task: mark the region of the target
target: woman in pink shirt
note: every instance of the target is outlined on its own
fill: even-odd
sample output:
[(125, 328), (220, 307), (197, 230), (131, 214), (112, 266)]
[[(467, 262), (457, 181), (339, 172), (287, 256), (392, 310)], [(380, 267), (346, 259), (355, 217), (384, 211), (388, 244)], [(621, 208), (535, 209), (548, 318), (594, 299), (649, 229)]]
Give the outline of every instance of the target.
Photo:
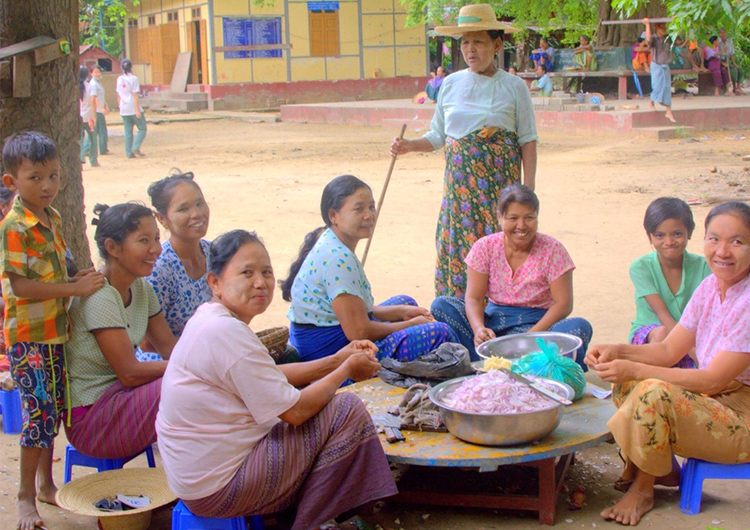
[[(591, 324), (582, 318), (568, 318), (573, 308), (572, 272), (575, 267), (565, 247), (556, 239), (538, 232), (539, 201), (535, 193), (525, 185), (515, 184), (503, 189), (498, 207), (502, 232), (483, 237), (474, 243), (465, 260), (467, 267), (467, 289), (465, 298), (451, 297), (439, 297), (432, 303), (431, 312), (438, 321), (447, 323), (456, 331), (460, 341), (469, 351), (473, 360), (479, 359), (474, 347), (497, 336), (528, 332), (555, 331), (576, 335), (584, 341), (575, 358), (583, 366), (583, 359), (592, 334)], [(485, 298), (490, 299), (485, 309)]]
[(380, 367), (374, 355), (378, 348), (370, 341), (353, 341), (335, 354), (322, 359), (276, 366), (267, 350), (248, 325), (270, 305), (276, 283), (267, 250), (256, 234), (236, 229), (213, 240), (210, 250), (210, 267), (207, 280), (214, 298), (200, 306), (186, 325), (170, 359), (164, 378), (156, 425), (159, 447), (169, 485), (194, 515), (221, 518), (274, 513), (294, 530), (314, 529), (326, 521), (375, 500), (395, 494), (397, 490), (372, 420), (363, 402), (353, 394), (336, 392), (346, 379), (363, 380), (374, 376)]
[[(679, 470), (673, 455), (720, 463), (742, 463), (750, 461), (750, 205), (731, 201), (715, 207), (705, 220), (704, 254), (713, 274), (707, 277), (696, 290), (677, 324), (664, 341), (642, 345), (593, 345), (585, 360), (603, 380), (615, 383), (614, 402), (619, 409), (608, 424), (626, 463), (620, 483), (630, 488), (616, 505), (603, 511), (601, 516), (628, 525), (635, 525), (654, 505), (654, 484), (678, 486)], [(699, 369), (682, 369), (671, 366), (694, 347)]]

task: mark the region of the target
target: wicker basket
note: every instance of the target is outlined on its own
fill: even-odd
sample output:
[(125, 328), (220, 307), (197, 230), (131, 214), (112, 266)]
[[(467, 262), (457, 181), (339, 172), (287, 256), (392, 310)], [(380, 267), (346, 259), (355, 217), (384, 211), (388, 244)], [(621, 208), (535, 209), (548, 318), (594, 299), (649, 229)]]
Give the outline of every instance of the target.
[(278, 360), (284, 353), (286, 349), (289, 336), (289, 329), (286, 327), (275, 327), (260, 331), (256, 334), (269, 351), (274, 360)]

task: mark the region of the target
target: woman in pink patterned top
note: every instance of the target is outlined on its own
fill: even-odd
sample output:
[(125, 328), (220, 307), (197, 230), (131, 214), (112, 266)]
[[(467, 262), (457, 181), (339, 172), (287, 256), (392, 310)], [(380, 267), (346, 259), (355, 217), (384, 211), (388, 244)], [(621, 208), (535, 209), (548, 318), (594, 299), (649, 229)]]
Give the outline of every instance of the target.
[[(437, 320), (446, 323), (455, 330), (462, 344), (467, 347), (473, 360), (477, 360), (476, 346), (497, 336), (528, 332), (557, 331), (576, 335), (584, 341), (577, 354), (577, 362), (582, 365), (586, 349), (592, 335), (592, 326), (583, 318), (568, 318), (573, 308), (572, 274), (575, 267), (565, 247), (556, 239), (538, 232), (539, 200), (533, 191), (525, 185), (515, 184), (503, 189), (498, 207), (502, 232), (483, 237), (475, 242), (465, 259), (467, 266), (467, 289), (465, 298), (451, 297), (439, 297), (432, 304), (431, 311)], [(485, 309), (485, 298), (490, 299)]]
[[(633, 526), (654, 505), (654, 484), (678, 486), (679, 470), (673, 455), (726, 464), (750, 462), (750, 205), (731, 201), (716, 207), (707, 215), (704, 254), (713, 274), (707, 277), (696, 290), (677, 324), (663, 342), (640, 345), (594, 345), (586, 356), (586, 363), (593, 367), (603, 380), (615, 383), (614, 402), (619, 409), (608, 424), (627, 464), (618, 486), (628, 490), (617, 504), (601, 513), (602, 517)], [(683, 369), (670, 367), (694, 347), (699, 369)]]

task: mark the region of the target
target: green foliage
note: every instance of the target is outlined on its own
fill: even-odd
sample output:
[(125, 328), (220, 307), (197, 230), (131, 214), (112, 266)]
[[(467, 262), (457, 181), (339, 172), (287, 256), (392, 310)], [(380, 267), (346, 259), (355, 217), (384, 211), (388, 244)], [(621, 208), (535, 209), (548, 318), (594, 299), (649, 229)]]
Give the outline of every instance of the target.
[[(529, 29), (533, 29), (546, 36), (552, 31), (563, 28), (568, 29), (562, 40), (569, 44), (577, 43), (580, 35), (585, 34), (590, 35), (597, 26), (597, 0), (487, 0), (493, 6), (498, 17), (514, 20), (514, 25), (527, 33)], [(401, 0), (408, 12), (407, 25), (415, 25), (427, 23), (435, 25), (452, 25), (461, 6), (477, 2), (470, 0), (449, 1), (445, 0)]]
[[(750, 30), (750, 3), (746, 0), (667, 0), (666, 3), (668, 15), (674, 18), (669, 30), (673, 33), (681, 33), (689, 37), (707, 40), (708, 36), (716, 34), (719, 28), (725, 28), (735, 36), (742, 35), (747, 35)], [(626, 17), (630, 16), (643, 6), (648, 4), (648, 0), (612, 0), (613, 7), (622, 10)]]
[[(124, 33), (127, 22), (132, 16), (124, 0), (79, 0), (79, 20), (83, 27), (80, 33), (80, 45), (91, 44), (101, 47), (103, 42), (106, 51), (116, 57), (120, 57), (124, 50)], [(134, 6), (140, 4), (139, 0), (134, 0), (130, 3)]]

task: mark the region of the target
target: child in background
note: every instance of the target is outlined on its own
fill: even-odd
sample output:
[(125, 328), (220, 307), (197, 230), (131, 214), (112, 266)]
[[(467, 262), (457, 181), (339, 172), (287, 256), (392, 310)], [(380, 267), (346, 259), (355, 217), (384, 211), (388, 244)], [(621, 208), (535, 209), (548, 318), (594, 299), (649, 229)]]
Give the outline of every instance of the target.
[[(635, 260), (630, 267), (630, 276), (635, 288), (636, 314), (630, 333), (630, 343), (637, 345), (663, 341), (679, 320), (694, 291), (711, 272), (703, 256), (687, 252), (686, 247), (695, 226), (691, 209), (687, 203), (680, 199), (668, 197), (655, 199), (648, 207), (644, 219), (644, 227), (654, 251)], [(695, 367), (694, 363), (688, 355), (676, 365), (683, 368)]]
[(638, 71), (643, 70), (650, 73), (651, 52), (648, 45), (645, 41), (645, 37), (638, 37), (637, 43), (632, 46), (632, 69)]
[(66, 306), (68, 297), (90, 295), (105, 284), (104, 276), (90, 269), (69, 280), (65, 266), (66, 247), (62, 237), (62, 223), (58, 212), (50, 206), (57, 193), (60, 183), (60, 164), (56, 147), (50, 139), (38, 132), (25, 132), (8, 137), (2, 152), (4, 173), (2, 179), (4, 186), (18, 194), (11, 209), (0, 226), (0, 268), (5, 309), (4, 335), (13, 378), (19, 390), (27, 418), (20, 438), (20, 481), (17, 499), (17, 529), (31, 530), (44, 524), (36, 508), (36, 500), (54, 504), (56, 489), (52, 475), (53, 444), (64, 408), (64, 391), (67, 381), (62, 347), (70, 335)]
[(536, 73), (539, 79), (532, 82), (532, 86), (530, 88), (530, 92), (539, 92), (541, 96), (546, 97), (550, 97), (553, 92), (553, 86), (552, 82), (547, 73), (540, 64), (537, 68)]

